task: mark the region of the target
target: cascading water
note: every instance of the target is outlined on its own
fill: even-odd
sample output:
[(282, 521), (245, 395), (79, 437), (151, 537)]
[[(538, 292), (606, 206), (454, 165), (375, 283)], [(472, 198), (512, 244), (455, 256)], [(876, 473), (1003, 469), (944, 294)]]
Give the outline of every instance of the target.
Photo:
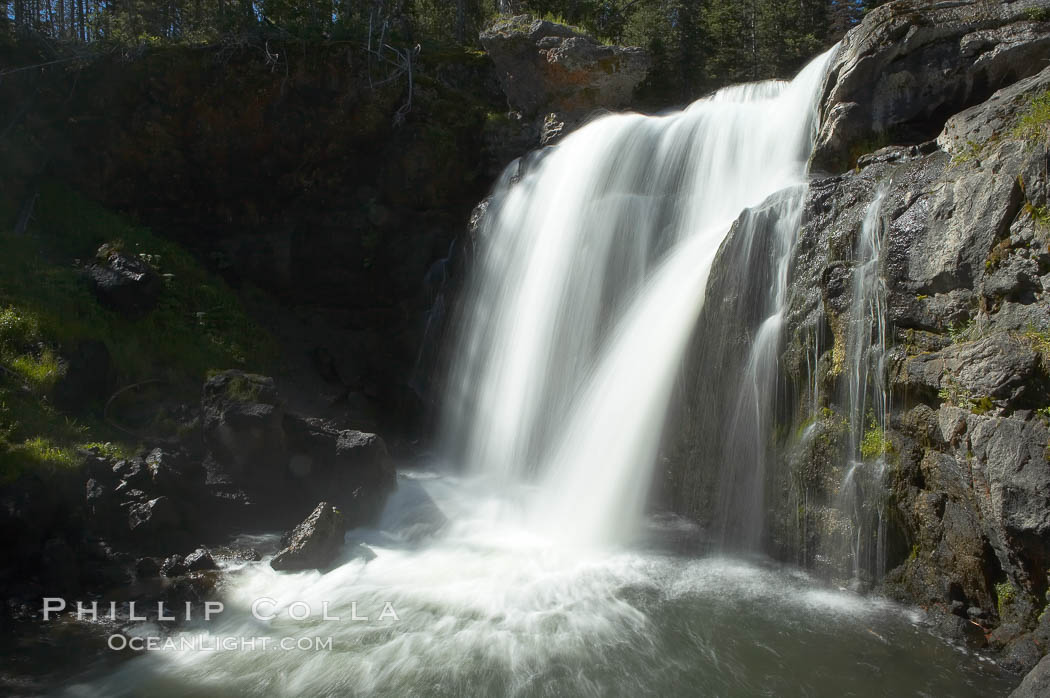
[(889, 412), (887, 365), (889, 341), (886, 313), (886, 287), (880, 272), (881, 238), (885, 231), (882, 214), (882, 204), (889, 186), (884, 185), (879, 188), (862, 221), (855, 248), (849, 327), (846, 346), (846, 383), (850, 441), (849, 464), (839, 494), (839, 508), (849, 515), (853, 526), (851, 557), (855, 580), (867, 575), (878, 579), (885, 575), (885, 523), (884, 516), (885, 494), (883, 484), (889, 445), (885, 437)]
[[(786, 288), (786, 269), (816, 123), (815, 98), (829, 54), (811, 64), (791, 83), (771, 82), (728, 88), (674, 116), (656, 118), (628, 115), (607, 117), (572, 135), (516, 181), (498, 189), (482, 230), (482, 260), (469, 300), (471, 307), (451, 383), (447, 442), (463, 445), (457, 454), (471, 471), (510, 480), (534, 477), (539, 485), (529, 506), (534, 520), (561, 539), (583, 544), (618, 539), (641, 512), (674, 380), (704, 297), (708, 273), (720, 245), (740, 212), (781, 191), (783, 227), (771, 304), (782, 307)], [(773, 315), (762, 331), (756, 350), (753, 400), (738, 406), (740, 421), (750, 423), (765, 402), (770, 360), (779, 336), (779, 315)], [(751, 238), (762, 228), (744, 216), (735, 235)], [(741, 425), (735, 432), (745, 442), (753, 433)]]
[[(263, 562), (227, 564), (226, 610), (219, 618), (182, 627), (176, 640), (214, 645), (223, 638), (330, 643), (324, 651), (194, 650), (151, 652), (115, 667), (111, 660), (68, 692), (78, 696), (165, 695), (549, 695), (843, 695), (873, 666), (893, 665), (877, 679), (884, 693), (977, 696), (1003, 687), (967, 658), (916, 629), (919, 616), (885, 602), (820, 588), (805, 573), (763, 562), (692, 558), (672, 552), (676, 537), (698, 538), (698, 529), (675, 518), (646, 521), (647, 536), (623, 544), (640, 517), (674, 382), (692, 332), (721, 332), (725, 327), (695, 327), (711, 273), (745, 277), (754, 303), (719, 297), (731, 321), (760, 328), (745, 355), (747, 389), (731, 407), (733, 428), (721, 452), (741, 462), (741, 476), (725, 495), (744, 509), (755, 506), (753, 473), (760, 470), (786, 282), (826, 54), (790, 83), (772, 82), (724, 90), (678, 114), (656, 118), (628, 115), (603, 117), (532, 160), (520, 180), (508, 169), (486, 216), (466, 324), (450, 381), (445, 434), (449, 457), (465, 466), (463, 477), (443, 472), (404, 473), (377, 529), (351, 531), (354, 541), (371, 546), (375, 558), (365, 560), (348, 545), (337, 567), (327, 572), (277, 573)], [(742, 517), (741, 545), (754, 535), (754, 511)], [(712, 265), (728, 233), (738, 253)], [(145, 636), (161, 632), (147, 623), (129, 631)], [(703, 370), (727, 373), (717, 361)], [(267, 616), (253, 613), (262, 598)]]

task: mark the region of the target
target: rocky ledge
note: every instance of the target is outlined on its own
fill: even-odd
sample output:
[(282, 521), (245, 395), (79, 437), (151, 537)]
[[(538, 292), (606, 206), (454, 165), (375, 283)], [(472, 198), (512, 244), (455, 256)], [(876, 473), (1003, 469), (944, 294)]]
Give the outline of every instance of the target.
[(604, 45), (576, 28), (524, 15), (499, 20), (480, 34), (480, 40), (496, 67), (499, 80), (511, 108), (521, 113), (526, 124), (534, 123), (542, 145), (551, 144), (579, 125), (596, 110), (624, 108), (630, 104), (636, 87), (644, 80), (652, 64), (650, 55), (642, 48)]
[[(236, 534), (256, 530), (287, 530), (313, 509), (316, 529), (326, 513), (337, 512), (322, 555), (300, 556), (297, 564), (273, 566), (282, 569), (325, 566), (347, 529), (375, 522), (396, 482), (396, 473), (383, 441), (378, 435), (341, 428), (329, 422), (288, 412), (270, 377), (228, 370), (209, 379), (203, 389), (199, 418), (186, 427), (182, 443), (161, 445), (133, 458), (123, 458), (95, 449), (81, 453), (81, 466), (46, 480), (31, 473), (0, 487), (0, 535), (11, 544), (0, 579), (8, 603), (5, 612), (16, 618), (30, 618), (39, 613), (41, 596), (81, 594), (89, 598), (108, 589), (127, 588), (134, 598), (200, 601), (220, 593), (222, 578), (218, 571), (221, 560), (258, 561), (259, 551), (228, 543)], [(304, 545), (293, 532), (291, 546), (312, 550), (316, 544)], [(297, 558), (287, 551), (275, 561)], [(159, 579), (170, 580), (161, 585), (143, 582)]]

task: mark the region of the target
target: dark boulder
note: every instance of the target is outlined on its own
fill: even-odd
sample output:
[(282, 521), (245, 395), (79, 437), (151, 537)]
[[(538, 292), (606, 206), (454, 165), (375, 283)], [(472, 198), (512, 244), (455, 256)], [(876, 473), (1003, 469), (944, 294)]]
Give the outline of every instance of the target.
[(198, 572), (219, 569), (209, 550), (205, 548), (199, 548), (185, 557), (184, 562), (186, 569), (190, 572)]
[(182, 523), (182, 518), (175, 504), (169, 497), (161, 496), (142, 503), (133, 504), (129, 508), (129, 527), (132, 532), (141, 536), (154, 536), (167, 533), (177, 529)]
[(231, 370), (213, 376), (204, 384), (201, 411), (204, 445), (209, 459), (235, 480), (263, 481), (283, 473), (287, 458), (282, 422), (284, 414), (284, 407), (272, 378)]
[(179, 555), (172, 555), (164, 560), (160, 567), (160, 573), (167, 577), (177, 577), (185, 574), (188, 570), (185, 558)]
[(122, 253), (107, 246), (102, 246), (98, 255), (100, 261), (87, 267), (85, 272), (99, 301), (112, 309), (134, 316), (148, 311), (155, 306), (163, 286), (160, 276), (143, 260)]
[(135, 564), (135, 573), (137, 578), (142, 579), (147, 579), (159, 576), (161, 572), (161, 567), (156, 558), (150, 557), (144, 557), (138, 559)]
[(271, 525), (276, 521), (291, 524), (302, 510), (321, 499), (329, 500), (344, 511), (350, 525), (360, 525), (375, 520), (396, 482), (394, 470), (384, 441), (375, 434), (343, 429), (330, 422), (287, 413), (271, 378), (234, 371), (229, 371), (213, 377), (205, 385), (202, 409), (208, 487), (225, 501), (236, 502), (247, 498), (252, 516)]
[(292, 571), (308, 569), (324, 569), (334, 560), (343, 544), (346, 527), (345, 517), (337, 508), (326, 502), (321, 502), (308, 517), (293, 530), (282, 538), (282, 549), (271, 559), (270, 564), (273, 569), (281, 571)]
[(157, 448), (150, 452), (143, 461), (149, 473), (151, 491), (163, 494), (172, 494), (190, 497), (200, 494), (204, 487), (206, 474), (202, 465), (184, 454)]
[(352, 527), (373, 521), (379, 514), (385, 502), (386, 496), (396, 485), (396, 474), (383, 440), (378, 435), (350, 430), (341, 430), (322, 420), (290, 414), (285, 417), (284, 424), (290, 456), (289, 471), (307, 497), (316, 501), (322, 497), (328, 499), (343, 511), (348, 526)]

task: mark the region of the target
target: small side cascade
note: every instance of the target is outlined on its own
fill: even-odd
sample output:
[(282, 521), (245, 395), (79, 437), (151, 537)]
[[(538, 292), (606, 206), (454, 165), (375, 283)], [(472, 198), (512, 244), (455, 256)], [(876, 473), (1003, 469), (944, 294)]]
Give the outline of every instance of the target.
[(890, 405), (887, 372), (887, 359), (891, 341), (886, 315), (887, 294), (885, 281), (880, 272), (882, 238), (887, 228), (881, 208), (889, 186), (880, 186), (863, 219), (855, 248), (855, 260), (852, 278), (852, 294), (846, 346), (845, 385), (846, 394), (843, 401), (848, 407), (849, 435), (846, 472), (840, 488), (837, 506), (849, 519), (852, 525), (848, 554), (851, 561), (854, 583), (859, 584), (879, 579), (885, 574), (886, 510), (885, 473), (893, 449), (886, 435)]

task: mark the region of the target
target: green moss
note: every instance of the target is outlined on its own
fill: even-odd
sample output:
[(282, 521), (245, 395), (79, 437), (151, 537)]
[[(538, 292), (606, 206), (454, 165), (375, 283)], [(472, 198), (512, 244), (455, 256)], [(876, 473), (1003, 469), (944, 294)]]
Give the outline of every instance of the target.
[(235, 376), (229, 382), (227, 386), (227, 394), (230, 398), (239, 402), (254, 402), (258, 399), (260, 392), (260, 386), (255, 382), (243, 376)]
[(1005, 581), (995, 585), (995, 589), (997, 598), (997, 609), (1001, 619), (1004, 615), (1004, 611), (1013, 603), (1016, 598), (1016, 591), (1011, 583)]
[(1050, 21), (1050, 9), (1039, 7), (1031, 7), (1025, 9), (1024, 12), (1025, 18), (1031, 21), (1035, 21), (1039, 22)]
[(994, 404), (991, 398), (987, 396), (982, 396), (982, 397), (971, 400), (970, 410), (975, 414), (982, 415), (987, 413), (994, 409)]

